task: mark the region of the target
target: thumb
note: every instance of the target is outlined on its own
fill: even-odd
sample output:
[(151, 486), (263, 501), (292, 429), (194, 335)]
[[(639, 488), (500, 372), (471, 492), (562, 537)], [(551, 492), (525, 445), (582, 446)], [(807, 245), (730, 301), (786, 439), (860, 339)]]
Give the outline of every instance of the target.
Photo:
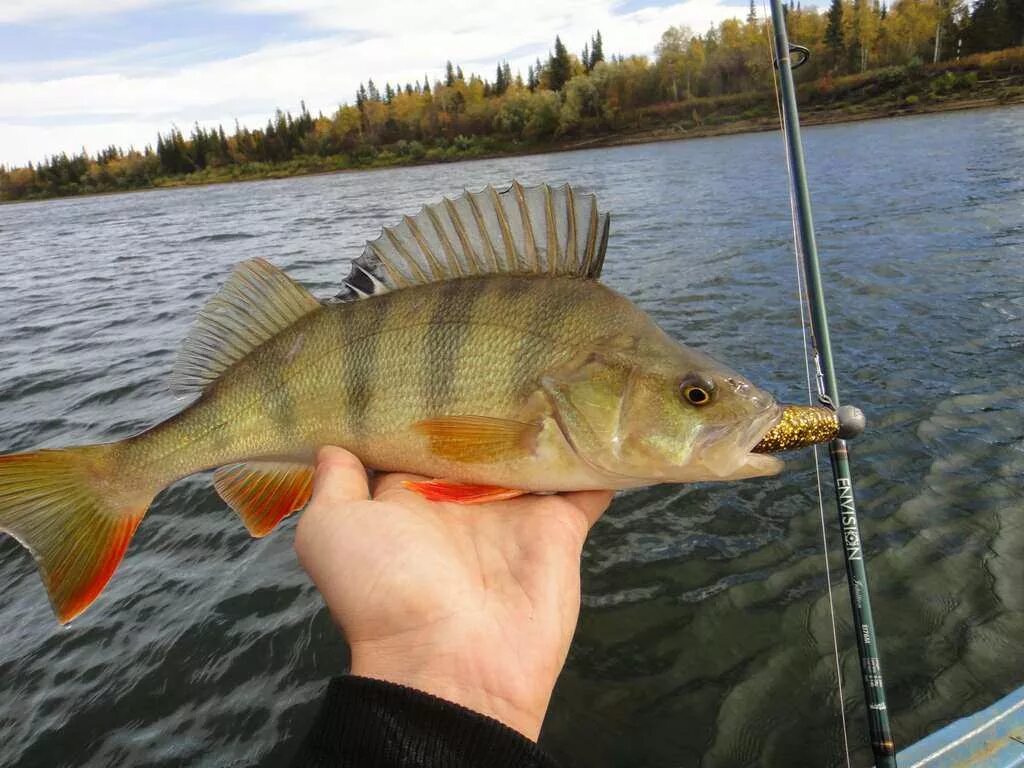
[(344, 449), (332, 446), (325, 446), (318, 452), (316, 469), (314, 477), (310, 506), (333, 506), (355, 501), (369, 500), (368, 482), (365, 469), (357, 457)]
[(326, 446), (319, 451), (310, 500), (298, 523), (294, 543), (294, 547), (304, 568), (315, 578), (316, 564), (325, 557), (329, 560), (330, 549), (335, 539), (336, 527), (346, 507), (369, 498), (366, 472), (358, 458), (349, 452), (333, 446)]

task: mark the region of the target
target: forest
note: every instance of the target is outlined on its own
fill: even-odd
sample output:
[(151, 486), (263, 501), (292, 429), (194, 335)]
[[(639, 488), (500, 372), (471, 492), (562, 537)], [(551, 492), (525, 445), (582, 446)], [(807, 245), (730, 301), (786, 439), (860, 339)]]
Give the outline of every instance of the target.
[[(465, 73), (459, 65), (447, 61), (443, 78), (381, 84), (370, 78), (332, 114), (311, 114), (303, 102), (296, 113), (279, 110), (262, 126), (170, 127), (142, 149), (110, 146), (93, 153), (57, 154), (25, 167), (0, 167), (0, 200), (8, 201), (425, 162), (583, 146), (622, 136), (638, 140), (705, 135), (719, 129), (767, 128), (775, 114), (769, 25), (759, 17), (752, 1), (747, 19), (730, 19), (702, 33), (678, 26), (665, 30), (652, 56), (610, 54), (599, 31), (575, 53), (557, 35), (547, 58), (537, 60), (522, 74), (500, 60), (490, 74)], [(972, 5), (954, 0), (833, 0), (827, 9), (785, 6), (790, 39), (810, 48), (811, 58), (798, 72), (801, 105), (810, 112), (852, 118), (912, 110), (957, 99), (966, 102), (982, 87), (1002, 103), (1024, 102), (1024, 0), (978, 0)]]

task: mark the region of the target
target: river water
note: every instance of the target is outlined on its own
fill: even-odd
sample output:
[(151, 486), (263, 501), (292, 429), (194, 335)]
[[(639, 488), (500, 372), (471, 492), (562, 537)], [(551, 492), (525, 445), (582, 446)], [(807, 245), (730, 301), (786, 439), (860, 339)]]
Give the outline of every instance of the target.
[[(176, 349), (199, 308), (240, 259), (265, 256), (322, 296), (335, 293), (349, 261), (380, 226), (440, 196), (516, 177), (526, 183), (567, 181), (596, 192), (614, 217), (604, 280), (642, 306), (675, 337), (712, 352), (785, 401), (806, 397), (782, 142), (777, 134), (758, 134), (599, 150), (0, 207), (0, 448), (7, 451), (122, 438), (172, 414), (178, 405), (165, 386)], [(805, 139), (842, 393), (869, 413), (870, 428), (852, 447), (863, 533), (896, 737), (903, 745), (1024, 683), (1024, 109), (1009, 108), (808, 129)], [(845, 697), (837, 689), (813, 460), (806, 451), (777, 479), (624, 492), (591, 535), (584, 561), (584, 607), (574, 647), (552, 703), (541, 743), (567, 763), (580, 766), (823, 766), (844, 764), (839, 703), (846, 708), (854, 765), (871, 762), (832, 501), (826, 507)], [(54, 621), (30, 555), (0, 535), (0, 765), (280, 765), (308, 726), (328, 677), (346, 669), (348, 651), (292, 554), (293, 518), (267, 539), (253, 541), (200, 475), (160, 494), (108, 588), (92, 610), (63, 630)]]

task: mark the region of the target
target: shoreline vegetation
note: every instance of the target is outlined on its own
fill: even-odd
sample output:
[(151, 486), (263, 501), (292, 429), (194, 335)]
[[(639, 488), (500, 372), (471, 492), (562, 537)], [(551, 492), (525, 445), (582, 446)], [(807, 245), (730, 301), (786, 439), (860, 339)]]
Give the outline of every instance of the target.
[[(526, 79), (499, 61), (492, 81), (447, 63), (444, 79), (377, 88), (372, 79), (358, 89), (354, 105), (342, 104), (333, 115), (311, 115), (303, 102), (298, 116), (279, 110), (260, 130), (236, 125), (233, 134), (195, 124), (188, 138), (175, 126), (141, 151), (111, 146), (97, 153), (59, 154), (27, 167), (0, 167), (0, 202), (232, 182), (682, 139), (776, 129), (778, 121), (765, 22), (758, 20), (753, 3), (746, 21), (729, 19), (701, 36), (679, 26), (664, 32), (653, 60), (640, 56), (604, 56), (600, 31), (589, 40), (579, 56), (569, 53), (559, 37), (546, 61), (529, 66)], [(896, 0), (891, 9), (876, 0), (833, 0), (827, 13), (787, 6), (791, 37), (812, 49), (809, 62), (795, 72), (803, 123), (810, 125), (1024, 103), (1024, 0), (977, 0), (971, 7), (946, 0)]]

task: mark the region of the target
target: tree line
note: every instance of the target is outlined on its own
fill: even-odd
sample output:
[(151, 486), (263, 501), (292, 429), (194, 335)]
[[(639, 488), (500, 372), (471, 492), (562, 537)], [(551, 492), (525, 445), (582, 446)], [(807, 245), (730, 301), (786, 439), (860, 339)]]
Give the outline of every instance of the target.
[[(162, 180), (195, 176), (207, 180), (255, 177), (278, 169), (287, 172), (449, 159), (538, 145), (555, 140), (638, 128), (644, 109), (771, 89), (770, 29), (752, 2), (746, 19), (728, 19), (700, 34), (680, 25), (665, 30), (651, 57), (615, 54), (606, 57), (601, 32), (596, 32), (576, 55), (557, 35), (548, 56), (528, 66), (525, 78), (505, 61), (497, 62), (493, 77), (464, 72), (460, 66), (447, 61), (443, 78), (379, 85), (371, 78), (359, 86), (352, 103), (343, 103), (331, 114), (311, 114), (303, 102), (297, 115), (279, 109), (260, 129), (235, 124), (232, 133), (195, 124), (187, 135), (176, 126), (157, 135), (156, 144), (140, 149), (111, 146), (96, 153), (59, 154), (19, 169), (0, 166), (0, 199), (8, 200), (149, 187)], [(827, 12), (802, 8), (799, 0), (784, 7), (791, 38), (813, 52), (801, 79), (825, 79), (887, 67), (911, 67), (1024, 44), (1024, 0), (916, 0), (832, 0)]]

